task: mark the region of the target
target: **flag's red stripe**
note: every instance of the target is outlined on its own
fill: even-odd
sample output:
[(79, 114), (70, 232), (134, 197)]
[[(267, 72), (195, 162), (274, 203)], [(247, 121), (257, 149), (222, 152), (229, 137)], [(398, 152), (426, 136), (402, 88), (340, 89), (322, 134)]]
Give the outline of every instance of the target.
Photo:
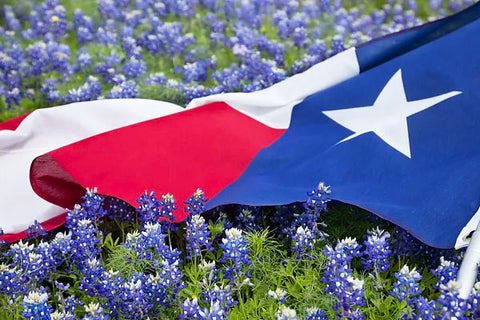
[(14, 118), (4, 122), (0, 122), (0, 130), (16, 130), (17, 128), (20, 124), (30, 113), (28, 113), (15, 118)]
[(147, 121), (98, 135), (59, 149), (37, 159), (32, 163), (31, 174), (32, 186), (37, 193), (48, 201), (65, 207), (73, 205), (73, 200), (78, 200), (85, 187), (98, 187), (99, 193), (117, 197), (137, 207), (136, 199), (146, 190), (153, 190), (159, 195), (169, 192), (174, 195), (181, 208), (177, 213), (177, 219), (184, 219), (182, 202), (188, 198), (197, 188), (202, 188), (208, 198), (213, 197), (240, 176), (258, 152), (278, 139), (286, 131), (282, 129), (273, 129), (237, 111), (224, 103), (214, 103), (157, 119)]
[[(49, 231), (54, 229), (64, 224), (65, 222), (66, 217), (66, 213), (62, 213), (64, 214), (59, 215), (41, 223), (42, 227)], [(19, 240), (27, 238), (25, 230), (21, 232), (17, 233), (11, 233), (0, 236), (0, 240), (8, 241), (9, 243), (19, 241)]]

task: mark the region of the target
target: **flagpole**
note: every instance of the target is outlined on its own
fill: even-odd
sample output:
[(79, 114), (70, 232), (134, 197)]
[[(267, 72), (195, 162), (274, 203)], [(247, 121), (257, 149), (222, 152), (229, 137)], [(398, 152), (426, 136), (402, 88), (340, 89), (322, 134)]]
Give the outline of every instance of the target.
[(480, 263), (480, 221), (476, 229), (473, 234), (464, 256), (463, 260), (460, 266), (457, 277), (457, 281), (460, 285), (459, 293), (459, 297), (467, 300), (469, 296), (475, 283), (478, 271), (478, 267)]

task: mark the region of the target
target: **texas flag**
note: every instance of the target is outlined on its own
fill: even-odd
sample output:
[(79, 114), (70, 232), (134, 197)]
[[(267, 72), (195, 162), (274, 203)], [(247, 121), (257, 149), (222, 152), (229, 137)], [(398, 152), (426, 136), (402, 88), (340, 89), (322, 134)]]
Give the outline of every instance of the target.
[[(0, 125), (0, 225), (7, 234), (4, 238), (14, 240), (23, 237), (23, 231), (36, 219), (49, 229), (63, 223), (63, 210), (79, 202), (87, 187), (97, 187), (101, 194), (119, 198), (135, 206), (138, 196), (146, 190), (154, 190), (157, 194), (172, 193), (180, 204), (199, 187), (209, 199), (208, 208), (231, 203), (258, 205), (273, 205), (304, 201), (306, 192), (322, 181), (332, 186), (332, 198), (364, 208), (403, 227), (429, 245), (440, 247), (458, 247), (466, 244), (464, 237), (477, 226), (480, 214), (475, 214), (480, 204), (480, 45), (476, 39), (480, 31), (480, 5), (475, 5), (454, 16), (370, 42), (358, 48), (352, 48), (267, 89), (258, 92), (221, 94), (193, 100), (186, 109), (164, 102), (144, 100), (109, 100), (81, 103), (35, 111), (28, 115)], [(177, 213), (178, 221), (185, 218), (180, 209)]]

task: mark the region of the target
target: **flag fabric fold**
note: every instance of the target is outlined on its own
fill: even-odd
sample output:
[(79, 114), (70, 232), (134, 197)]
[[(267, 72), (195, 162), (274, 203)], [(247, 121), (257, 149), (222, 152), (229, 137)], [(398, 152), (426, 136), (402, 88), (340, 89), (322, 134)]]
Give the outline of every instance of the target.
[[(22, 207), (10, 206), (11, 211), (20, 216), (40, 203), (39, 210), (19, 220), (0, 215), (0, 226), (12, 233), (23, 230), (35, 219), (42, 221), (58, 216), (62, 208), (74, 205), (87, 187), (97, 187), (101, 194), (117, 197), (135, 206), (135, 199), (146, 190), (173, 194), (180, 203), (198, 188), (202, 188), (209, 200), (208, 208), (230, 203), (261, 205), (285, 204), (304, 200), (306, 191), (322, 181), (332, 186), (334, 199), (362, 207), (405, 228), (427, 244), (439, 247), (459, 246), (480, 204), (480, 110), (478, 106), (480, 79), (480, 45), (473, 41), (480, 30), (480, 5), (475, 5), (455, 16), (369, 42), (356, 49), (352, 48), (267, 89), (252, 93), (227, 93), (193, 100), (187, 108), (143, 100), (91, 102), (100, 113), (106, 103), (112, 107), (92, 120), (76, 122), (80, 116), (82, 103), (60, 108), (78, 110), (57, 127), (54, 122), (47, 124), (55, 131), (51, 135), (28, 128), (28, 120), (37, 123), (35, 112), (0, 128), (0, 153), (0, 167), (12, 166), (25, 153), (23, 165), (31, 163), (31, 170), (21, 170), (6, 177), (8, 182), (30, 175), (31, 185), (28, 181), (12, 193), (5, 187), (1, 190), (21, 201), (26, 189), (33, 202)], [(70, 138), (52, 143), (31, 144), (32, 136), (38, 134), (46, 141), (54, 136), (64, 134)], [(128, 114), (128, 120), (105, 126), (103, 122), (117, 117), (117, 112)], [(102, 129), (85, 129), (86, 122), (91, 122)], [(177, 219), (183, 219), (182, 209), (177, 211)], [(28, 146), (39, 148), (24, 153)], [(153, 107), (145, 111), (143, 104)], [(71, 127), (76, 134), (68, 134)], [(44, 213), (51, 208), (55, 213)]]
[(165, 102), (137, 99), (126, 99), (122, 100), (101, 100), (88, 102), (76, 103), (70, 105), (36, 110), (26, 115), (0, 124), (0, 204), (1, 208), (0, 225), (6, 235), (1, 238), (10, 241), (14, 241), (25, 237), (24, 230), (36, 220), (43, 223), (46, 228), (51, 229), (63, 223), (62, 215), (65, 211), (66, 205), (58, 206), (41, 198), (34, 192), (29, 180), (31, 163), (36, 157), (55, 149), (106, 131), (169, 114), (184, 111), (181, 107)]

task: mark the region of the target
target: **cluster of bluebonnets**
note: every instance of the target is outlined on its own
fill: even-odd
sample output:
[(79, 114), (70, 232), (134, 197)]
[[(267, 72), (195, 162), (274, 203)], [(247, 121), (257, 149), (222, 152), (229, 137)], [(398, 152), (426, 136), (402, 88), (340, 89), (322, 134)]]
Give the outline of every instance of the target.
[[(417, 241), (405, 231), (363, 213), (354, 212), (361, 231), (344, 224), (347, 209), (327, 211), (329, 188), (322, 184), (306, 195), (306, 202), (285, 206), (262, 208), (228, 206), (204, 213), (205, 197), (198, 189), (185, 204), (177, 204), (170, 193), (157, 198), (153, 192), (141, 195), (136, 209), (114, 198), (103, 198), (91, 189), (81, 203), (70, 210), (64, 228), (48, 232), (35, 221), (27, 232), (29, 239), (11, 244), (0, 242), (0, 319), (275, 319), (480, 319), (480, 283), (476, 284), (468, 300), (459, 299), (456, 277), (462, 253), (429, 248)], [(260, 90), (299, 72), (349, 47), (456, 12), (471, 4), (473, 0), (388, 0), (371, 2), (348, 0), (119, 0), (59, 1), (3, 0), (0, 15), (0, 121), (39, 107), (96, 99), (141, 97), (166, 100), (182, 104), (196, 97), (223, 92)], [(181, 224), (173, 222), (178, 209), (189, 213), (187, 220)]]
[(3, 0), (0, 15), (0, 95), (3, 109), (19, 106), (18, 113), (38, 107), (93, 99), (145, 97), (184, 103), (194, 98), (222, 92), (258, 90), (269, 86), (309, 67), (349, 47), (456, 12), (471, 4), (475, 0), (431, 0), (427, 1), (405, 0), (366, 1), (342, 0), (166, 0), (91, 0), (87, 1), (59, 0)]
[[(285, 206), (262, 208), (243, 206), (225, 206), (205, 213), (204, 206), (207, 200), (200, 188), (182, 205), (189, 218), (183, 223), (173, 223), (178, 207), (172, 194), (166, 194), (157, 198), (154, 192), (141, 194), (136, 209), (117, 199), (102, 197), (93, 190), (87, 190), (82, 203), (69, 210), (63, 229), (48, 232), (35, 222), (28, 230), (28, 239), (11, 244), (3, 243), (0, 260), (0, 298), (2, 319), (81, 319), (85, 320), (116, 319), (276, 319), (287, 320), (396, 318), (409, 319), (475, 319), (480, 317), (480, 281), (476, 284), (468, 300), (458, 298), (458, 284), (455, 279), (462, 253), (452, 251), (428, 248), (400, 229), (383, 223), (393, 234), (377, 226), (370, 229), (360, 244), (355, 238), (329, 239), (325, 220), (328, 216), (329, 188), (322, 183), (306, 195), (306, 202)], [(319, 294), (312, 305), (302, 309), (295, 303), (299, 299), (309, 299), (304, 287), (300, 292), (294, 291), (301, 281), (300, 273), (313, 266), (319, 268), (321, 274), (303, 280), (313, 283)], [(272, 282), (262, 283), (268, 268), (285, 268), (285, 274)], [(261, 247), (271, 247), (279, 265), (264, 266), (274, 263)], [(378, 218), (363, 216), (372, 227)], [(264, 302), (252, 306), (254, 300)]]

